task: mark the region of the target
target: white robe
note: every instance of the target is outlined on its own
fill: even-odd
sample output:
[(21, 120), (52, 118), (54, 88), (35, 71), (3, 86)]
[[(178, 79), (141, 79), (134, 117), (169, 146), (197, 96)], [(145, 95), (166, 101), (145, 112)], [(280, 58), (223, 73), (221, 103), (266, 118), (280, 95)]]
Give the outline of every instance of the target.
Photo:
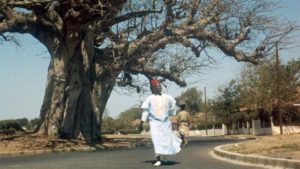
[(176, 102), (174, 98), (170, 96), (165, 94), (159, 95), (154, 95), (152, 94), (143, 102), (142, 107), (143, 111), (142, 116), (142, 121), (149, 120), (151, 137), (154, 148), (156, 154), (166, 155), (170, 155), (178, 153), (181, 149), (180, 147), (181, 139), (176, 136), (173, 132), (171, 123), (168, 117), (176, 114)]

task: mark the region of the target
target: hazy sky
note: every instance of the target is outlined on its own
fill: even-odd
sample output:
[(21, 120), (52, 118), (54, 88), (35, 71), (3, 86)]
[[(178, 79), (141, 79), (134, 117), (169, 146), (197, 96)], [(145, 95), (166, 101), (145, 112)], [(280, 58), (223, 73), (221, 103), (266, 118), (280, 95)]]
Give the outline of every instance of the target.
[[(49, 61), (49, 55), (44, 46), (43, 46), (29, 35), (17, 35), (22, 42), (22, 47), (18, 48), (13, 45), (5, 43), (4, 45), (0, 45), (0, 112), (0, 120), (6, 119), (21, 118), (25, 117), (31, 119), (39, 116), (40, 108), (42, 104), (46, 82), (47, 72)], [(200, 90), (207, 89), (207, 97), (212, 98), (217, 92), (218, 87), (227, 84), (231, 79), (236, 78), (244, 64), (239, 63), (232, 59), (222, 57), (218, 59), (218, 64), (207, 71), (204, 75), (200, 76), (198, 82), (189, 85), (185, 88), (180, 88), (170, 84), (164, 91), (174, 96), (175, 97), (181, 94), (181, 92), (191, 87), (196, 87)], [(145, 95), (140, 95), (134, 94), (131, 96), (125, 96), (115, 92), (113, 92), (108, 103), (107, 108), (111, 116), (116, 117), (121, 112), (136, 104), (145, 98)], [(300, 25), (300, 0), (282, 0), (284, 9), (277, 11), (277, 14), (295, 22)], [(291, 57), (295, 57), (300, 56), (300, 47), (279, 53), (281, 58), (287, 60)]]

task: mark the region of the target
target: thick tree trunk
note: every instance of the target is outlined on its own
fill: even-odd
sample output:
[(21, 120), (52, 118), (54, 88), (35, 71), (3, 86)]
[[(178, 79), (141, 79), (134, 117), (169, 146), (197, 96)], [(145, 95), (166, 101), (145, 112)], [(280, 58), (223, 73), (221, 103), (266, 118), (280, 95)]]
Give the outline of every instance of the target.
[(102, 113), (104, 110), (114, 85), (114, 78), (108, 74), (96, 72), (97, 71), (93, 61), (94, 54), (91, 49), (93, 45), (89, 44), (91, 40), (87, 34), (82, 40), (75, 40), (69, 39), (65, 47), (61, 42), (59, 49), (52, 53), (51, 61), (49, 66), (46, 92), (40, 114), (41, 122), (37, 132), (48, 135), (49, 137), (72, 138), (79, 138), (87, 140), (92, 140), (100, 138)]

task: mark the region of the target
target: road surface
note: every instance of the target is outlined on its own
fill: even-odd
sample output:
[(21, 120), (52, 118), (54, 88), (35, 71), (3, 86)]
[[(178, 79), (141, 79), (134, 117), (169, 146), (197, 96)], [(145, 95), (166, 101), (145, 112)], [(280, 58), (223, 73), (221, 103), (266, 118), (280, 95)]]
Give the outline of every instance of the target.
[[(63, 153), (45, 154), (8, 157), (0, 157), (0, 169), (140, 169), (155, 168), (152, 163), (154, 162), (153, 148), (140, 147), (132, 150), (116, 150), (92, 152), (77, 152)], [(159, 168), (174, 169), (255, 169), (255, 167), (232, 164), (225, 161), (218, 160), (209, 155), (215, 146), (221, 145), (229, 143), (241, 142), (243, 140), (229, 139), (218, 137), (196, 137), (190, 138), (190, 142), (188, 147), (182, 149), (180, 153), (176, 155), (167, 157), (168, 163), (159, 167)]]

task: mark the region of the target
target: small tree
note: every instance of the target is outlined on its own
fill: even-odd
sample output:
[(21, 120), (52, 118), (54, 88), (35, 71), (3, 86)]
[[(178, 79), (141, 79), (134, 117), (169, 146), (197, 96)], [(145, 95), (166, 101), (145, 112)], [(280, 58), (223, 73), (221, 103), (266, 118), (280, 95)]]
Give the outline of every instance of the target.
[(220, 118), (222, 119), (227, 128), (228, 133), (226, 134), (230, 134), (230, 130), (229, 130), (232, 126), (236, 119), (234, 117), (239, 111), (241, 101), (240, 92), (240, 87), (235, 80), (231, 80), (227, 87), (226, 85), (223, 89), (219, 89), (220, 93), (216, 98), (211, 101), (211, 108), (214, 114), (215, 114)]
[[(276, 75), (274, 71), (275, 69), (275, 62), (272, 58), (271, 60), (266, 60), (262, 62), (256, 66), (250, 65), (241, 73), (241, 80), (240, 82), (241, 86), (241, 90), (242, 104), (250, 110), (256, 110), (257, 116), (261, 112), (265, 112), (260, 116), (266, 116), (265, 120), (271, 116), (271, 112), (274, 112), (274, 109), (277, 110), (276, 106), (277, 100), (277, 85), (279, 86), (280, 98), (284, 108), (290, 107), (296, 98), (298, 93), (297, 88), (300, 86), (299, 81), (299, 60), (294, 60), (290, 61), (286, 64), (280, 64), (279, 69), (280, 74), (279, 75), (280, 83), (278, 84), (275, 77)], [(275, 121), (277, 122), (278, 113), (273, 113)], [(286, 110), (283, 112), (290, 112), (292, 111)], [(286, 113), (286, 117), (288, 116)]]
[(180, 96), (175, 99), (178, 100), (184, 100), (186, 103), (186, 110), (192, 114), (190, 115), (194, 115), (202, 110), (203, 110), (204, 107), (202, 99), (202, 92), (196, 88), (190, 88), (183, 92), (182, 92)]
[(103, 117), (102, 124), (102, 133), (108, 134), (112, 134), (113, 133), (117, 130), (117, 126), (116, 121), (115, 119), (109, 116), (105, 116), (107, 117)]
[(131, 107), (131, 108), (119, 114), (118, 118), (122, 123), (125, 129), (126, 128), (130, 128), (135, 127), (133, 124), (134, 121), (141, 118), (141, 112), (142, 110), (140, 108), (136, 107)]
[(26, 127), (30, 130), (34, 130), (37, 126), (38, 128), (38, 126), (40, 119), (39, 118), (36, 118), (32, 119), (29, 121), (29, 125)]

